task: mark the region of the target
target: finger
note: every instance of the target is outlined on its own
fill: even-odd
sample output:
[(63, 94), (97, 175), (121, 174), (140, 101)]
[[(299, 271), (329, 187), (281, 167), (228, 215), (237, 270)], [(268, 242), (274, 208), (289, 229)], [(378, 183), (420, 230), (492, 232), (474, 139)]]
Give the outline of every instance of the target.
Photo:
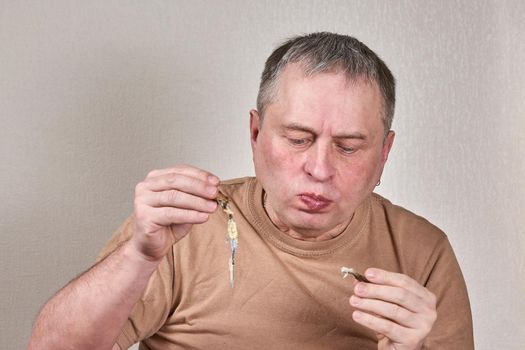
[(148, 214), (151, 221), (152, 222), (160, 226), (165, 226), (185, 224), (198, 224), (206, 222), (209, 218), (209, 214), (193, 210), (184, 209), (167, 207), (160, 208), (151, 208), (148, 210)]
[(372, 282), (377, 284), (393, 286), (402, 288), (407, 290), (420, 297), (424, 299), (429, 297), (429, 291), (415, 280), (404, 274), (392, 272), (376, 268), (370, 268), (365, 271), (365, 276)]
[(406, 341), (406, 339), (411, 338), (411, 334), (410, 329), (406, 328), (395, 323), (390, 320), (369, 314), (365, 312), (359, 311), (353, 311), (352, 317), (356, 322), (372, 330), (385, 336), (394, 342), (399, 343)]
[(188, 165), (184, 164), (180, 164), (173, 167), (163, 169), (159, 169), (153, 170), (148, 173), (147, 178), (152, 177), (156, 177), (172, 173), (185, 175), (197, 178), (205, 182), (209, 182), (214, 185), (218, 185), (220, 181), (218, 177), (211, 173), (201, 169)]
[(361, 298), (353, 294), (350, 298), (350, 304), (354, 307), (360, 310), (380, 316), (384, 318), (387, 318), (403, 326), (411, 328), (416, 328), (421, 322), (418, 315), (396, 304), (390, 303), (375, 299), (371, 299)]
[(159, 192), (161, 191), (176, 190), (201, 197), (210, 199), (214, 199), (218, 193), (218, 189), (217, 185), (213, 185), (208, 182), (195, 177), (172, 173), (166, 174), (154, 177), (148, 178), (143, 182), (137, 185), (136, 192), (139, 194), (148, 191)]
[(373, 299), (380, 300), (399, 305), (413, 312), (422, 312), (427, 306), (424, 300), (410, 291), (409, 290), (391, 286), (359, 282), (354, 289), (354, 294), (362, 298)]
[(174, 190), (167, 190), (169, 191), (155, 192), (147, 192), (140, 197), (141, 202), (146, 205), (157, 208), (166, 207), (171, 207), (183, 209), (188, 209), (202, 212), (213, 213), (217, 208), (217, 202), (183, 192)]

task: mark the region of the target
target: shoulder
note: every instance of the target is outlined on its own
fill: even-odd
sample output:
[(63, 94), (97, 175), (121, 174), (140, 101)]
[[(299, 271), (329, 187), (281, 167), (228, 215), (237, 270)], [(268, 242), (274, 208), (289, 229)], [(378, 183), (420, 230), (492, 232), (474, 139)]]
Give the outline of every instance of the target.
[(398, 231), (400, 230), (420, 235), (429, 236), (435, 239), (446, 239), (445, 233), (435, 225), (423, 217), (401, 206), (394, 204), (389, 200), (375, 193), (372, 193), (371, 198), (371, 207), (373, 219), (383, 221), (391, 228)]
[(243, 208), (253, 199), (255, 188), (257, 184), (257, 181), (255, 177), (241, 177), (243, 178), (238, 178), (222, 181), (219, 187), (219, 191), (230, 199), (232, 204), (234, 204), (239, 207)]
[(391, 240), (393, 244), (409, 255), (413, 254), (417, 257), (434, 255), (438, 251), (449, 244), (447, 236), (442, 230), (422, 216), (418, 215), (411, 211), (393, 203), (389, 200), (377, 194), (373, 193), (371, 197), (371, 217), (370, 224), (373, 228), (373, 232), (380, 234), (382, 238)]
[(395, 253), (400, 272), (405, 273), (412, 277), (424, 285), (428, 282), (430, 275), (440, 268), (450, 271), (457, 269), (454, 253), (446, 235), (441, 229), (423, 217), (391, 202), (387, 199), (374, 193), (371, 198), (371, 218), (370, 223), (372, 227), (371, 234), (375, 236), (377, 243), (384, 249), (390, 245)]
[(255, 177), (250, 177), (249, 176), (245, 177), (237, 178), (221, 181), (220, 188), (221, 192), (222, 192), (227, 195), (233, 195), (233, 194), (243, 190), (245, 188), (249, 187), (252, 183), (256, 181)]

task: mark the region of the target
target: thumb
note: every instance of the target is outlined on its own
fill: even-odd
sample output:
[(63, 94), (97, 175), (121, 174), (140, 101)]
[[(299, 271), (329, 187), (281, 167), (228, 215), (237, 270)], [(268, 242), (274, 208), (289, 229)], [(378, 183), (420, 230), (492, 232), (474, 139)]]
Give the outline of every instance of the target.
[(181, 239), (186, 236), (191, 229), (193, 225), (194, 224), (178, 224), (176, 225), (172, 225), (170, 226), (170, 230), (172, 238), (172, 244), (173, 244), (177, 242)]

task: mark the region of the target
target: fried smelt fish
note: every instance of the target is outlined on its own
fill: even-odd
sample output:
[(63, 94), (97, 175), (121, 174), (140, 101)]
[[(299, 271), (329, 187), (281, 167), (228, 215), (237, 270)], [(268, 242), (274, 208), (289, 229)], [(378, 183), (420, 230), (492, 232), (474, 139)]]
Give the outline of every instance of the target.
[(357, 281), (369, 283), (371, 282), (363, 275), (353, 270), (355, 269), (351, 268), (350, 268), (343, 266), (340, 271), (341, 271), (342, 277), (345, 278), (349, 275), (352, 275)]
[(223, 210), (224, 211), (228, 208), (229, 198), (221, 192), (218, 192), (217, 198), (215, 200)]
[(229, 265), (229, 270), (230, 284), (233, 289), (234, 282), (234, 274), (235, 256), (238, 245), (238, 233), (236, 224), (233, 218), (233, 212), (229, 205), (229, 198), (219, 192), (218, 196), (216, 200), (219, 205), (222, 209), (227, 215), (228, 219), (228, 224), (227, 229), (228, 239), (230, 244), (231, 254), (228, 265)]

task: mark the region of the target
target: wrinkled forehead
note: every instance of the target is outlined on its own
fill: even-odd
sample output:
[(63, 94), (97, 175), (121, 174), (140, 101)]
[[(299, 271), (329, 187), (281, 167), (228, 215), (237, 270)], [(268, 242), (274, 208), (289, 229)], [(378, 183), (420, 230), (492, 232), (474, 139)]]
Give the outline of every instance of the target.
[(286, 85), (289, 80), (296, 79), (305, 79), (312, 78), (319, 75), (331, 75), (340, 76), (345, 84), (340, 87), (345, 88), (354, 87), (360, 85), (366, 85), (371, 87), (377, 92), (381, 102), (380, 118), (384, 119), (385, 105), (385, 101), (378, 83), (376, 79), (364, 73), (352, 73), (347, 70), (340, 64), (333, 64), (329, 66), (321, 64), (310, 63), (308, 62), (295, 62), (289, 63), (283, 67), (280, 73), (276, 78), (274, 87), (273, 102), (279, 97), (279, 93), (283, 86)]
[(288, 79), (312, 78), (316, 76), (324, 74), (343, 77), (345, 83), (344, 88), (360, 85), (366, 85), (370, 86), (378, 92), (381, 98), (382, 106), (384, 106), (384, 99), (376, 79), (363, 73), (356, 74), (348, 72), (342, 65), (338, 64), (327, 66), (320, 64), (315, 66), (315, 63), (301, 62), (292, 62), (283, 67), (275, 82), (274, 90), (276, 97), (279, 91)]
[[(294, 63), (286, 65), (276, 82), (272, 104), (278, 102), (287, 96), (299, 94), (308, 95), (308, 89), (313, 87), (307, 82), (316, 81), (322, 81), (324, 76), (330, 77), (332, 82), (337, 80), (337, 83), (326, 85), (326, 90), (316, 91), (319, 93), (328, 95), (337, 94), (341, 92), (360, 89), (364, 88), (373, 92), (374, 97), (376, 97), (379, 103), (378, 113), (380, 119), (383, 119), (384, 105), (385, 102), (378, 84), (375, 80), (371, 79), (365, 75), (353, 75), (349, 74), (339, 66), (336, 66), (322, 70), (309, 70), (301, 63)], [(375, 102), (374, 107), (378, 106)]]
[(268, 107), (269, 117), (274, 118), (274, 123), (305, 123), (313, 127), (324, 125), (332, 129), (350, 129), (354, 127), (361, 127), (374, 132), (383, 132), (381, 113), (382, 98), (378, 86), (363, 78), (349, 79), (340, 71), (317, 73), (309, 76), (305, 75), (301, 67), (290, 66), (283, 72), (276, 97)]

